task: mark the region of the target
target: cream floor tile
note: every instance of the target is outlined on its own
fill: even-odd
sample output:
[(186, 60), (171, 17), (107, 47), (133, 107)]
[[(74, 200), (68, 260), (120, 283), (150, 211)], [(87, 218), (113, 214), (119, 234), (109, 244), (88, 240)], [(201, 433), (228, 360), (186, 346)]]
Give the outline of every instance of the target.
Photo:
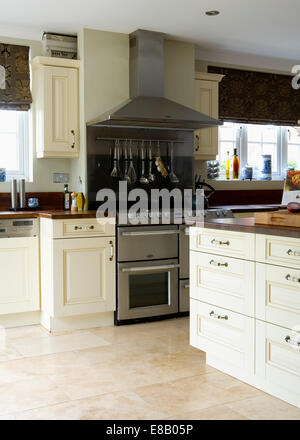
[(300, 409), (286, 403), (269, 395), (262, 393), (262, 395), (260, 396), (234, 402), (226, 405), (231, 409), (246, 417), (250, 419), (257, 420), (300, 420)]
[(162, 419), (166, 416), (155, 409), (157, 408), (152, 407), (141, 398), (131, 391), (124, 393), (112, 393), (93, 398), (78, 400), (61, 404), (50, 406), (35, 410), (23, 412), (15, 415), (15, 419), (22, 420), (30, 419), (37, 420), (93, 420), (120, 420), (124, 419), (128, 420), (141, 419)]
[(181, 413), (169, 418), (171, 420), (246, 420), (248, 419), (225, 405), (219, 405), (217, 406), (213, 406), (202, 410), (187, 412), (189, 413)]
[(15, 359), (19, 359), (23, 357), (23, 355), (21, 354), (16, 350), (11, 347), (6, 347), (8, 348), (2, 349), (0, 347), (0, 366), (2, 362), (4, 362)]
[(86, 332), (78, 334), (71, 334), (55, 336), (51, 335), (37, 338), (25, 337), (21, 340), (11, 341), (10, 346), (19, 352), (24, 356), (38, 356), (61, 352), (73, 351), (87, 348), (108, 345), (109, 343), (100, 337), (95, 335), (90, 332)]
[(47, 378), (37, 378), (24, 380), (0, 386), (0, 415), (3, 415), (40, 407), (51, 404), (63, 402), (68, 400), (68, 398), (64, 392), (56, 386)]
[[(197, 380), (203, 376), (195, 376), (191, 378), (184, 378), (174, 381), (162, 384), (157, 384), (150, 386), (135, 389), (134, 391), (148, 403), (152, 405), (162, 412), (166, 413), (169, 417), (173, 415), (207, 408), (225, 403), (233, 399), (229, 391), (208, 384), (201, 380)], [(211, 374), (206, 375), (210, 376)]]
[(27, 326), (4, 329), (2, 327), (0, 330), (0, 340), (3, 338), (7, 340), (14, 340), (19, 338), (30, 337), (42, 337), (50, 334), (49, 333), (44, 327), (43, 327), (39, 325), (30, 325), (32, 326)]

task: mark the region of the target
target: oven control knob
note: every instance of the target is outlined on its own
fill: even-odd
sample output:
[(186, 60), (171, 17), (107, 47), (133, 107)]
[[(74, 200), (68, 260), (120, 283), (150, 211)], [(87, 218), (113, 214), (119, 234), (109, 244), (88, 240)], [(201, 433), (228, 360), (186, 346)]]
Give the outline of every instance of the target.
[(218, 210), (216, 213), (217, 217), (220, 217), (220, 212)]
[(227, 216), (227, 212), (225, 210), (222, 212), (225, 218)]

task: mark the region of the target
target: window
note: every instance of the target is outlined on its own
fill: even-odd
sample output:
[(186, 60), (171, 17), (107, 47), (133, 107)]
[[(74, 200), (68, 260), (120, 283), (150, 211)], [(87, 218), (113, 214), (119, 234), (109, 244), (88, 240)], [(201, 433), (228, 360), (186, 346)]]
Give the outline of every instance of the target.
[(15, 177), (19, 178), (23, 177), (28, 179), (29, 163), (28, 138), (28, 112), (24, 111), (0, 110), (0, 168), (6, 168), (7, 178)]
[(232, 158), (234, 148), (236, 147), (240, 158), (240, 169), (247, 165), (252, 166), (254, 179), (259, 179), (260, 175), (261, 159), (261, 154), (271, 154), (272, 158), (272, 173), (273, 179), (282, 179), (284, 176), (284, 169), (288, 166), (300, 170), (300, 128), (294, 127), (284, 127), (269, 125), (241, 124), (235, 123), (225, 123), (219, 129), (219, 155), (221, 172), (220, 175), (221, 180), (225, 178), (225, 163), (228, 150)]

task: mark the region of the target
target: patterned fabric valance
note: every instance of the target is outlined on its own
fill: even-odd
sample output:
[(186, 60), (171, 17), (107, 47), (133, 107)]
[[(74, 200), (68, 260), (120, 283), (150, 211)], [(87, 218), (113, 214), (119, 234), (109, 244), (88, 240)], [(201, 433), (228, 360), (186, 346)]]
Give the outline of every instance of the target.
[(234, 69), (211, 66), (208, 66), (208, 72), (226, 75), (219, 85), (219, 118), (224, 121), (229, 121), (243, 123), (283, 125), (297, 125), (297, 122), (300, 118), (300, 89), (296, 90), (292, 88), (292, 76)]
[(0, 110), (19, 110), (21, 111), (28, 110), (32, 101), (30, 89), (29, 51), (29, 47), (23, 46), (0, 43)]

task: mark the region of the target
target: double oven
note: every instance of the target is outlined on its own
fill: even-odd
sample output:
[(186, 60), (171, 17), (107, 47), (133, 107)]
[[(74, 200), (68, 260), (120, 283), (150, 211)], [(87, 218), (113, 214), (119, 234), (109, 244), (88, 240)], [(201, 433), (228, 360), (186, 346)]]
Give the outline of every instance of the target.
[(180, 272), (179, 255), (179, 240), (180, 230), (178, 225), (150, 225), (148, 226), (118, 226), (117, 233), (117, 323), (121, 324), (134, 320), (141, 320), (147, 318), (176, 316), (179, 311), (179, 276)]

